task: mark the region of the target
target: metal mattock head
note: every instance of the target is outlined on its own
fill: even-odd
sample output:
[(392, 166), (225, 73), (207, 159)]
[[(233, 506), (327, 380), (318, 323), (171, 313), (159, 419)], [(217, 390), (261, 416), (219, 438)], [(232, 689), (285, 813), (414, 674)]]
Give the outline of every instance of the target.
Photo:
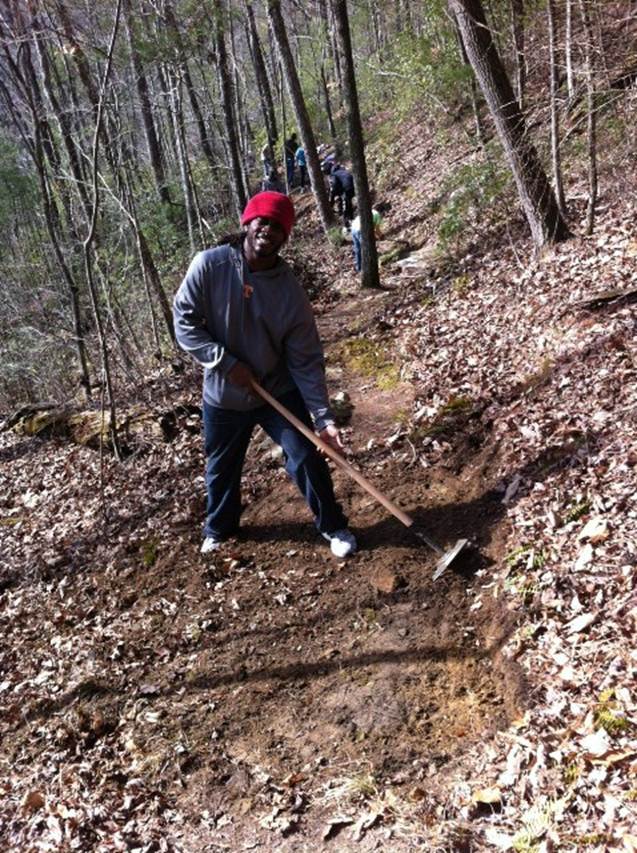
[(466, 547), (469, 543), (467, 539), (458, 539), (453, 547), (446, 552), (444, 554), (438, 561), (433, 576), (433, 580), (440, 578), (447, 568)]

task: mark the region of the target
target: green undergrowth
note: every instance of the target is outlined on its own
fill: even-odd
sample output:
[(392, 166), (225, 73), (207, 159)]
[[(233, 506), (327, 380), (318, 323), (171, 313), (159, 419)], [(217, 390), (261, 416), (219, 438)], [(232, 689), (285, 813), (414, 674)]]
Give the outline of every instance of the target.
[(594, 722), (596, 727), (605, 730), (608, 735), (613, 736), (621, 735), (629, 729), (631, 724), (628, 719), (619, 713), (619, 705), (615, 699), (615, 691), (611, 688), (601, 692), (594, 714)]
[(455, 247), (468, 231), (473, 230), (491, 216), (496, 217), (496, 206), (500, 208), (500, 203), (511, 182), (509, 173), (499, 151), (495, 151), (485, 158), (477, 159), (460, 165), (444, 180), (442, 189), (445, 200), (441, 206), (437, 229), (440, 248), (447, 251)]
[(412, 441), (421, 441), (427, 438), (438, 438), (444, 436), (450, 436), (464, 426), (471, 417), (478, 412), (475, 401), (466, 396), (459, 395), (450, 397), (441, 407), (432, 419), (424, 423), (417, 424), (414, 428), (410, 437)]
[(377, 387), (382, 390), (390, 390), (396, 387), (400, 381), (400, 368), (388, 355), (386, 349), (380, 343), (361, 337), (355, 337), (344, 341), (338, 349), (337, 354), (338, 360), (345, 364), (360, 375), (375, 379)]

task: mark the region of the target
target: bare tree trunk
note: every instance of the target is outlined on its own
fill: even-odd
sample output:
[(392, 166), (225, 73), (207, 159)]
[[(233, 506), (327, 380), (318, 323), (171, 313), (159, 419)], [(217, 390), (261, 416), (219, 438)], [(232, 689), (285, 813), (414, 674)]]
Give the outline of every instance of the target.
[(286, 190), (289, 194), (290, 188), (288, 178), (289, 171), (286, 166), (286, 130), (287, 124), (285, 98), (285, 92), (283, 80), (283, 68), (279, 60), (278, 69), (278, 82), (281, 132), (280, 149), (281, 162), (284, 164), (284, 170)]
[(524, 17), (525, 11), (524, 0), (511, 0), (510, 7), (513, 39), (515, 56), (515, 88), (518, 102), (521, 112), (525, 110), (526, 68), (525, 41), (525, 24)]
[(324, 231), (327, 235), (333, 220), (332, 212), (329, 204), (327, 192), (316, 148), (315, 138), (288, 40), (280, 6), (280, 0), (267, 0), (267, 13), (284, 71), (286, 84), (306, 155), (311, 186), (315, 196), (318, 210)]
[(565, 0), (565, 63), (567, 94), (570, 102), (574, 95), (574, 77), (572, 60), (573, 46), (573, 18), (572, 14), (573, 4), (573, 0)]
[(380, 30), (379, 25), (377, 3), (373, 0), (368, 0), (368, 10), (367, 12), (369, 20), (371, 37), (371, 51), (374, 53), (379, 54), (381, 49)]
[(355, 76), (349, 23), (346, 0), (333, 0), (333, 7), (341, 56), (344, 85), (344, 101), (348, 127), (352, 172), (356, 191), (358, 214), (360, 218), (362, 282), (363, 288), (380, 288), (378, 263), (366, 162), (365, 158), (363, 134)]
[(215, 35), (216, 59), (219, 76), (224, 123), (226, 132), (230, 159), (230, 167), (231, 183), (237, 216), (240, 217), (247, 202), (244, 184), (242, 167), (237, 136), (237, 123), (234, 111), (234, 100), (232, 83), (229, 71), (225, 38), (225, 30), (223, 16), (223, 11), (220, 0), (214, 0), (215, 16)]
[(411, 11), (410, 0), (402, 0), (402, 5), (403, 25), (405, 30), (412, 31), (412, 15)]
[(450, 10), (457, 20), (465, 48), (493, 118), (497, 131), (510, 164), (522, 206), (536, 246), (541, 247), (546, 243), (566, 239), (570, 233), (561, 213), (541, 162), (531, 141), (522, 115), (486, 22), (480, 0), (448, 0)]
[(157, 73), (161, 92), (161, 96), (164, 103), (166, 119), (163, 128), (164, 147), (167, 152), (166, 160), (172, 169), (178, 169), (179, 160), (175, 132), (173, 117), (172, 97), (171, 93), (172, 83), (172, 76), (169, 72), (169, 65), (160, 63), (157, 68)]
[(278, 135), (274, 103), (272, 92), (269, 80), (254, 16), (251, 0), (246, 0), (246, 8), (248, 24), (249, 40), (257, 83), (268, 141), (270, 145), (274, 145)]
[(67, 285), (71, 305), (74, 333), (74, 339), (80, 376), (79, 383), (85, 397), (89, 402), (92, 398), (83, 317), (82, 313), (79, 287), (65, 259), (55, 230), (53, 208), (44, 168), (41, 145), (39, 141), (39, 132), (36, 128), (35, 161), (39, 179), (47, 227), (57, 261)]
[[(7, 38), (3, 28), (0, 32), (4, 43), (3, 47), (15, 84), (25, 98), (32, 116), (33, 138), (29, 139), (6, 85), (0, 79), (0, 87), (7, 109), (33, 160), (38, 177), (47, 228), (57, 261), (68, 289), (74, 328), (74, 343), (76, 349), (80, 386), (86, 399), (91, 400), (91, 390), (83, 318), (81, 307), (79, 287), (64, 256), (56, 232), (56, 225), (59, 225), (59, 215), (52, 196), (47, 178), (45, 162), (45, 151), (47, 146), (51, 147), (49, 126), (43, 116), (41, 99), (37, 90), (37, 84), (31, 61), (28, 41), (24, 41), (21, 60), (26, 72), (26, 79), (9, 53)], [(56, 156), (49, 151), (49, 161)]]
[(325, 62), (321, 61), (320, 69), (321, 85), (325, 106), (326, 114), (330, 136), (333, 142), (336, 142), (337, 136), (336, 126), (334, 121), (328, 84), (325, 69)]
[[(65, 38), (70, 48), (69, 53), (74, 63), (83, 86), (88, 96), (91, 106), (94, 121), (97, 115), (99, 97), (91, 73), (90, 67), (80, 41), (76, 36), (72, 20), (63, 0), (55, 0), (55, 5), (60, 18)], [(101, 119), (99, 131), (103, 145), (104, 155), (110, 166), (115, 170), (111, 155), (112, 146), (105, 120)]]
[(249, 197), (249, 182), (246, 165), (249, 148), (248, 123), (246, 112), (243, 106), (243, 100), (240, 93), (240, 84), (239, 63), (237, 58), (233, 20), (232, 15), (228, 15), (230, 56), (232, 61), (233, 77), (232, 91), (234, 98), (234, 112), (236, 120), (242, 178), (245, 197)]
[(471, 101), (478, 146), (483, 146), (485, 137), (480, 108), (476, 78), (466, 52), (458, 26), (456, 21), (455, 28), (455, 32), (461, 60), (468, 68), (470, 72)]
[(94, 280), (91, 256), (99, 208), (98, 159), (98, 153), (105, 93), (108, 82), (119, 24), (122, 0), (118, 0), (100, 93), (97, 97), (95, 125), (91, 163), (93, 196), (92, 215), (87, 234), (83, 243), (83, 247), (86, 275), (100, 346), (104, 382), (107, 392), (110, 417), (110, 431), (115, 457), (120, 461), (122, 457), (117, 428), (116, 412), (109, 358), (109, 350), (100, 310), (97, 291)]
[(43, 88), (60, 129), (60, 135), (66, 149), (69, 165), (81, 203), (87, 217), (89, 216), (89, 202), (86, 190), (86, 176), (84, 172), (82, 162), (76, 146), (73, 130), (67, 114), (62, 108), (53, 86), (50, 70), (50, 61), (45, 47), (43, 43), (38, 21), (34, 17), (32, 21), (33, 37), (41, 68)]
[(550, 78), (550, 105), (551, 127), (551, 154), (555, 196), (560, 213), (564, 216), (566, 207), (564, 195), (561, 164), (558, 97), (558, 77), (557, 58), (555, 0), (547, 0), (547, 16), (549, 40)]
[(328, 26), (329, 38), (334, 66), (335, 75), (338, 91), (342, 91), (343, 85), (343, 81), (336, 32), (336, 26), (332, 6), (328, 1), (329, 16), (327, 26)]
[(131, 185), (130, 170), (125, 166), (119, 180), (119, 196), (103, 182), (104, 186), (129, 222), (134, 232), (140, 265), (149, 305), (154, 335), (158, 349), (161, 349), (159, 332), (156, 323), (156, 319), (151, 294), (155, 296), (160, 308), (164, 323), (172, 341), (175, 342), (172, 308), (165, 291), (137, 213), (134, 195)]
[(115, 297), (113, 286), (103, 268), (98, 264), (97, 272), (101, 281), (101, 288), (106, 309), (107, 330), (111, 331), (117, 345), (117, 352), (124, 370), (130, 380), (137, 380), (144, 375), (133, 353), (134, 347), (132, 347), (128, 337), (124, 332), (124, 328), (129, 328), (119, 304)]
[(395, 34), (400, 35), (403, 31), (403, 23), (401, 3), (400, 0), (394, 0), (394, 14), (395, 30)]
[(98, 93), (95, 88), (88, 61), (80, 43), (76, 36), (71, 18), (63, 0), (55, 0), (55, 6), (61, 21), (64, 34), (68, 44), (67, 52), (72, 57), (83, 85), (88, 95), (93, 110), (96, 111), (98, 104)]
[(169, 73), (168, 78), (170, 82), (171, 102), (171, 109), (180, 175), (185, 207), (186, 217), (190, 246), (192, 255), (196, 252), (196, 243), (195, 236), (196, 230), (194, 206), (194, 199), (191, 186), (189, 169), (187, 163), (187, 154), (183, 128), (183, 113), (181, 95), (181, 81)]
[(147, 80), (144, 72), (140, 55), (135, 42), (131, 10), (131, 0), (123, 0), (124, 19), (130, 53), (133, 72), (139, 100), (145, 137), (151, 166), (154, 177), (156, 190), (161, 202), (170, 203), (170, 197), (166, 181), (159, 143), (152, 111)]
[(188, 56), (184, 47), (180, 29), (171, 3), (167, 2), (164, 7), (164, 15), (169, 31), (174, 39), (177, 64), (179, 68), (179, 77), (183, 81), (198, 131), (202, 150), (213, 170), (217, 164), (209, 138), (205, 122), (194, 87), (188, 64)]
[(598, 191), (598, 183), (596, 145), (595, 73), (594, 35), (587, 0), (579, 0), (580, 11), (584, 28), (584, 43), (586, 86), (587, 118), (588, 175), (589, 189), (585, 233), (590, 236), (593, 232)]

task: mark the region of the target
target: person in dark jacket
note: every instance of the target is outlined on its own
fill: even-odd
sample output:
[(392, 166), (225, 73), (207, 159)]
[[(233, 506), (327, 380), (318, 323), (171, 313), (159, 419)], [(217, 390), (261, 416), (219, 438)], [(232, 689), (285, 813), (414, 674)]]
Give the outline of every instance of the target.
[(297, 140), (296, 133), (292, 133), (290, 137), (285, 142), (284, 147), (286, 170), (286, 174), (288, 189), (292, 188), (294, 180), (295, 166), (295, 159), (296, 151), (299, 146)]
[(329, 197), (330, 205), (337, 201), (339, 214), (343, 219), (343, 224), (347, 226), (351, 221), (353, 217), (353, 199), (355, 194), (353, 176), (346, 168), (339, 164), (335, 164), (332, 168), (329, 178), (330, 192)]
[(258, 425), (284, 450), (287, 471), (299, 488), (314, 515), (316, 525), (336, 556), (345, 558), (358, 547), (334, 493), (328, 465), (312, 443), (260, 397), (252, 384), (255, 379), (272, 395), (339, 453), (343, 445), (331, 411), (326, 386), (323, 353), (309, 299), (288, 264), (278, 255), (293, 227), (294, 209), (289, 197), (275, 192), (261, 192), (250, 199), (240, 220), (245, 230), (225, 244), (196, 254), (174, 300), (175, 332), (178, 344), (204, 367), (203, 414), (206, 457), (207, 508), (202, 554), (211, 553), (238, 530), (241, 512), (240, 485), (245, 454), (254, 428)]

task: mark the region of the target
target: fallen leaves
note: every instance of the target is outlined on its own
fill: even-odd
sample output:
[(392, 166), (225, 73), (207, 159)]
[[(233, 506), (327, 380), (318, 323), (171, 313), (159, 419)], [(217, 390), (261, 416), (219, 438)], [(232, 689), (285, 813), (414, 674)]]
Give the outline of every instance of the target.
[(46, 802), (45, 797), (40, 791), (31, 791), (26, 793), (22, 800), (20, 805), (23, 812), (32, 812), (37, 811), (43, 808)]
[(324, 841), (334, 838), (343, 827), (350, 825), (354, 822), (354, 817), (337, 815), (329, 819), (325, 826), (321, 838)]
[[(167, 834), (192, 820), (175, 805), (190, 796), (191, 770), (210, 785), (202, 829), (232, 838), (249, 824), (274, 848), (312, 824), (305, 812), (316, 808), (318, 766), (298, 762), (298, 753), (346, 734), (345, 755), (369, 753), (369, 764), (395, 760), (404, 723), (396, 716), (383, 746), (373, 734), (392, 698), (374, 684), (375, 673), (398, 648), (415, 646), (411, 635), (382, 633), (393, 603), (369, 590), (390, 596), (399, 588), (403, 562), (376, 575), (371, 564), (360, 577), (349, 564), (336, 573), (345, 613), (320, 614), (328, 572), (311, 542), (292, 539), (280, 550), (260, 539), (257, 552), (270, 551), (269, 565), (235, 545), (205, 571), (195, 561), (201, 502), (192, 495), (201, 485), (201, 450), (192, 435), (148, 459), (120, 467), (105, 460), (105, 521), (95, 454), (83, 448), (50, 447), (46, 466), (34, 466), (34, 455), (13, 461), (7, 503), (2, 509), (3, 629), (7, 649), (16, 650), (0, 680), (6, 732), (31, 738), (18, 757), (15, 788), (1, 788), (16, 812), (16, 833), (27, 823), (39, 829), (20, 846), (81, 844), (80, 826), (94, 849), (162, 849)], [(493, 544), (486, 574), (448, 580), (467, 589), (467, 606), (457, 618), (478, 644), (481, 620), (493, 619), (493, 595), (516, 616), (516, 638), (503, 648), (524, 671), (532, 700), (520, 728), (485, 738), (447, 770), (427, 754), (432, 720), (453, 738), (461, 726), (449, 718), (462, 700), (452, 692), (439, 709), (429, 704), (431, 684), (423, 679), (410, 722), (419, 738), (413, 761), (401, 767), (406, 827), (421, 834), (440, 826), (452, 847), (454, 821), (458, 820), (458, 849), (489, 843), (501, 850), (576, 846), (603, 826), (616, 849), (634, 849), (634, 704), (627, 690), (635, 681), (637, 526), (635, 432), (635, 324), (632, 309), (619, 305), (592, 321), (571, 310), (591, 290), (590, 280), (625, 269), (634, 237), (606, 241), (603, 257), (592, 247), (567, 245), (549, 256), (516, 260), (503, 254), (456, 259), (470, 268), (467, 299), (442, 291), (433, 311), (416, 284), (385, 300), (389, 329), (418, 395), (392, 427), (364, 438), (371, 463), (391, 486), (449, 485), (459, 469), (463, 482), (454, 493), (427, 495), (426, 512), (449, 511), (449, 523), (479, 521), (477, 534)], [(348, 845), (391, 828), (401, 810), (387, 798), (387, 780), (374, 781), (354, 803), (349, 790), (327, 804), (335, 816), (322, 821), (316, 833), (338, 850), (340, 832)], [(321, 694), (310, 689), (333, 672), (345, 681), (325, 731), (311, 730), (306, 720), (322, 719)], [(397, 688), (444, 669), (425, 652), (416, 659), (392, 658)], [(233, 795), (227, 784), (241, 760), (264, 763), (263, 775), (245, 773), (248, 791)], [(257, 728), (264, 755), (242, 759), (225, 752), (229, 744), (248, 741)], [(605, 720), (608, 731), (595, 715), (602, 686), (614, 689), (619, 705)], [(273, 720), (284, 706), (296, 711), (286, 722), (295, 749), (283, 750)], [(367, 631), (378, 640), (377, 660), (350, 673), (349, 665), (370, 650), (359, 638)], [(476, 668), (499, 665), (470, 642), (461, 647)], [(89, 688), (107, 669), (113, 676), (113, 695)], [(471, 699), (455, 645), (448, 652), (458, 681)], [(496, 564), (499, 549), (524, 552), (505, 566)], [(439, 416), (464, 400), (466, 419)], [(493, 696), (474, 699), (488, 710), (492, 719), (499, 713)], [(315, 644), (310, 631), (294, 631), (316, 619), (322, 635)], [(369, 703), (351, 711), (347, 701), (358, 690)], [(421, 603), (447, 616), (445, 605), (423, 595)], [(491, 501), (503, 518), (477, 513)], [(232, 815), (215, 800), (234, 796)], [(463, 834), (468, 818), (476, 834), (469, 843)], [(453, 773), (463, 776), (457, 797), (453, 792)], [(356, 709), (365, 719), (353, 724)]]
[(596, 621), (597, 617), (597, 613), (584, 613), (579, 615), (569, 622), (565, 627), (566, 632), (570, 634), (582, 632)]

